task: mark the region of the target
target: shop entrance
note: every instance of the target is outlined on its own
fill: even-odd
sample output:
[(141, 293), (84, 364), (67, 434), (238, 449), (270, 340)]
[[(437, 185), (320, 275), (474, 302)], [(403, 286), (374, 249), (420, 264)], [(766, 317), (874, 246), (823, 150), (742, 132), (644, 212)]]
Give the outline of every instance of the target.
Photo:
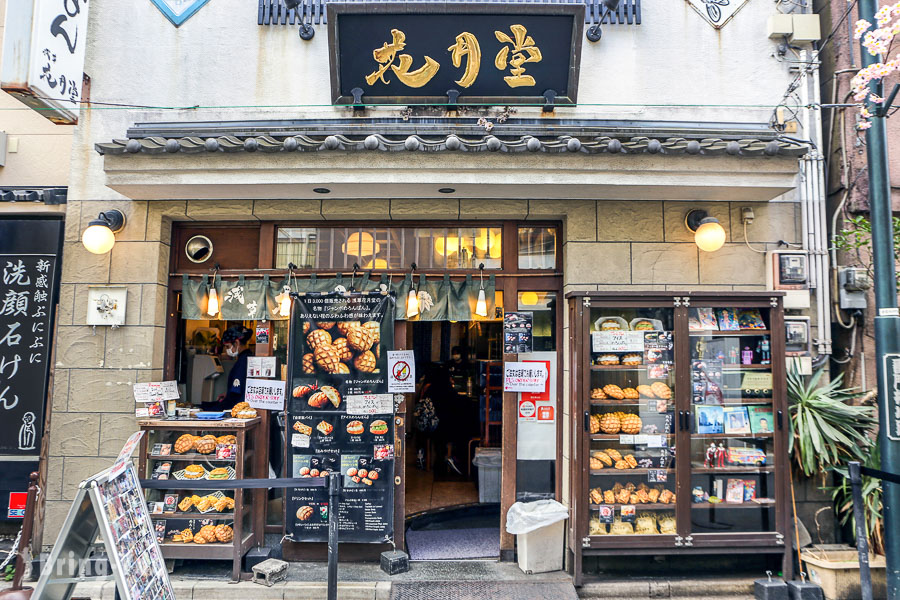
[(500, 558), (500, 458), (502, 435), (502, 320), (496, 319), (467, 322), (412, 322), (407, 327), (407, 348), (413, 349), (416, 361), (417, 392), (407, 403), (406, 506), (406, 540), (411, 560), (484, 559)]

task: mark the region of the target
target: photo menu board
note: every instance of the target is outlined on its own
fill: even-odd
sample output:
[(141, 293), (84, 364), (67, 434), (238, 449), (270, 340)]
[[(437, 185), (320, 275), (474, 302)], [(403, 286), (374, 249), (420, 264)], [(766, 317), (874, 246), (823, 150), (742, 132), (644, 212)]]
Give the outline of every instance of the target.
[(58, 274), (57, 261), (61, 228), (61, 221), (10, 221), (0, 222), (0, 455), (37, 456), (40, 452), (46, 400)]
[[(320, 477), (335, 473), (341, 473), (342, 487), (339, 508), (339, 537), (342, 542), (384, 543), (393, 539), (394, 442), (393, 395), (388, 393), (387, 350), (393, 350), (394, 296), (375, 292), (308, 295), (294, 299), (291, 320), (289, 395), (287, 405), (287, 464), (295, 478)], [(294, 541), (328, 541), (328, 490), (324, 488), (296, 488), (288, 490), (285, 519), (288, 536)]]

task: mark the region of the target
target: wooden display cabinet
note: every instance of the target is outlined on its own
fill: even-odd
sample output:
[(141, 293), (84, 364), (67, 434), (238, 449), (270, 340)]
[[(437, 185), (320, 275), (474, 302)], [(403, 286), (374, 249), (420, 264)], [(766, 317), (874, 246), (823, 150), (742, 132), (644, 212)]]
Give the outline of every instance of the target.
[(567, 293), (570, 324), (573, 454), (571, 481), (574, 520), (568, 549), (576, 585), (583, 580), (583, 556), (637, 554), (781, 554), (783, 573), (790, 579), (788, 488), (788, 411), (786, 407), (783, 308), (779, 293), (735, 293), (719, 296), (684, 293), (613, 293)]
[[(200, 464), (208, 471), (218, 467), (230, 467), (234, 469), (234, 479), (265, 478), (264, 466), (261, 462), (259, 427), (261, 418), (250, 419), (227, 419), (219, 421), (201, 420), (175, 420), (155, 419), (139, 421), (139, 426), (145, 433), (140, 446), (139, 473), (142, 478), (151, 479), (154, 470), (159, 463), (170, 462), (172, 474), (192, 464)], [(216, 525), (224, 523), (233, 527), (233, 541), (226, 543), (208, 543), (204, 544), (176, 542), (168, 535), (160, 545), (164, 559), (232, 560), (232, 578), (236, 581), (240, 579), (242, 558), (250, 548), (261, 545), (263, 536), (262, 505), (265, 501), (265, 490), (249, 490), (235, 489), (222, 493), (234, 499), (234, 511), (200, 513), (196, 508), (150, 515), (154, 522), (166, 520), (166, 532), (172, 531), (174, 522), (182, 529), (188, 527), (190, 523), (208, 520)], [(236, 439), (234, 458), (217, 459), (216, 454), (174, 453), (175, 441), (183, 434), (201, 435), (211, 434), (215, 436), (234, 435)], [(167, 493), (176, 494), (178, 501), (190, 495), (202, 496), (211, 492), (203, 487), (204, 479), (199, 479), (191, 489), (146, 489), (147, 502), (162, 502)], [(152, 454), (154, 444), (172, 444), (171, 453), (167, 455)], [(170, 473), (169, 480), (180, 485), (190, 481), (174, 479)]]

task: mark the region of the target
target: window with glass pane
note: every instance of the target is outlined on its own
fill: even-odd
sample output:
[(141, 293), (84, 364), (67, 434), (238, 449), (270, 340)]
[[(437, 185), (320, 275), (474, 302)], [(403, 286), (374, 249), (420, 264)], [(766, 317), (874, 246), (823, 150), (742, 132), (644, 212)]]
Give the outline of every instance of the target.
[(670, 308), (590, 308), (590, 335), (591, 353), (590, 376), (589, 535), (676, 535), (674, 441), (675, 405), (674, 310)]
[(302, 269), (351, 269), (355, 263), (365, 270), (408, 269), (413, 262), (421, 269), (461, 270), (478, 268), (483, 263), (486, 269), (500, 269), (502, 256), (502, 227), (348, 227), (316, 228), (278, 227), (276, 254), (276, 268), (286, 268), (291, 261)]
[(518, 293), (518, 312), (531, 312), (533, 316), (532, 329), (533, 351), (556, 351), (556, 326), (557, 296), (555, 292), (524, 291)]
[(772, 363), (768, 309), (738, 309), (726, 307), (696, 307), (689, 310), (689, 329), (691, 356), (691, 406), (693, 417), (690, 452), (691, 465), (692, 531), (697, 533), (762, 532), (775, 531), (775, 467)]
[(518, 265), (520, 269), (556, 269), (556, 241), (557, 229), (553, 227), (520, 227), (518, 231)]

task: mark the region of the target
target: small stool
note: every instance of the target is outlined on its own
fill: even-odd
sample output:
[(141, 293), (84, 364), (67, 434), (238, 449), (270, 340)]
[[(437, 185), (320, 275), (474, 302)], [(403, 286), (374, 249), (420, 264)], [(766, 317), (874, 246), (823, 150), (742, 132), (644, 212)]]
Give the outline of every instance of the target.
[(279, 559), (270, 558), (252, 567), (253, 577), (252, 582), (270, 587), (277, 583), (286, 579), (288, 563)]

